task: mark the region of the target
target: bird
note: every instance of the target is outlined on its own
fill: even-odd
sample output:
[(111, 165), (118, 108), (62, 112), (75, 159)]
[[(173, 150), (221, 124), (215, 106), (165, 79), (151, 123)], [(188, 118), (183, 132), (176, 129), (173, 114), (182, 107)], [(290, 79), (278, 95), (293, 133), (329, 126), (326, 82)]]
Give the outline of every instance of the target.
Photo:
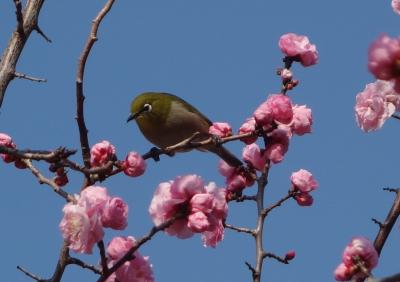
[[(140, 130), (146, 139), (159, 148), (164, 149), (187, 139), (198, 133), (193, 141), (200, 141), (208, 139), (213, 136), (209, 133), (209, 127), (213, 124), (210, 120), (193, 106), (181, 98), (172, 94), (160, 92), (144, 92), (135, 97), (131, 104), (130, 114), (127, 121), (135, 120)], [(222, 145), (213, 142), (197, 149), (204, 151), (209, 151), (216, 154), (232, 167), (238, 167), (242, 166), (242, 162)]]

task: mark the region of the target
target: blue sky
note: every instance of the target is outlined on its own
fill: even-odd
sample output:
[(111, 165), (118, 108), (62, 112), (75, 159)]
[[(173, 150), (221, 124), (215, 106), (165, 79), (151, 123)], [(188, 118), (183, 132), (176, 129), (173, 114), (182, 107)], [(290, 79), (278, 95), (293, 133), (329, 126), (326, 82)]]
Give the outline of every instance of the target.
[[(308, 69), (297, 65), (292, 70), (301, 83), (290, 94), (295, 103), (308, 105), (313, 111), (314, 121), (313, 134), (293, 138), (284, 162), (272, 168), (266, 195), (266, 203), (272, 203), (284, 195), (289, 187), (291, 172), (303, 168), (310, 170), (321, 185), (314, 195), (314, 206), (300, 209), (293, 201), (274, 211), (266, 220), (265, 235), (265, 250), (281, 255), (293, 248), (298, 256), (288, 266), (266, 259), (264, 266), (263, 281), (287, 282), (292, 281), (333, 281), (332, 272), (339, 262), (343, 248), (353, 236), (360, 235), (373, 239), (378, 231), (371, 218), (384, 219), (395, 196), (382, 191), (382, 187), (398, 187), (400, 181), (398, 170), (398, 120), (389, 120), (380, 131), (365, 134), (356, 125), (354, 115), (355, 95), (374, 79), (367, 69), (367, 50), (370, 43), (383, 32), (397, 37), (400, 18), (393, 13), (389, 1), (295, 1), (247, 1), (231, 0), (211, 1), (155, 0), (150, 1), (118, 1), (99, 29), (99, 38), (88, 60), (85, 76), (86, 118), (91, 144), (107, 139), (117, 147), (118, 157), (123, 158), (129, 150), (145, 153), (151, 146), (141, 135), (134, 124), (126, 124), (130, 102), (137, 93), (153, 90), (174, 93), (193, 104), (213, 121), (227, 121), (236, 129), (270, 93), (278, 93), (280, 81), (274, 71), (281, 66), (282, 55), (276, 43), (283, 33), (292, 32), (307, 35), (317, 46), (320, 56), (319, 64)], [(9, 87), (0, 114), (0, 131), (11, 135), (20, 148), (51, 149), (60, 146), (79, 149), (79, 138), (75, 119), (75, 80), (77, 61), (89, 31), (91, 21), (105, 1), (74, 1), (46, 1), (40, 17), (40, 26), (53, 41), (50, 45), (36, 34), (32, 34), (17, 67), (19, 72), (48, 79), (47, 83), (41, 84), (20, 80), (13, 81)], [(64, 202), (46, 186), (40, 186), (31, 174), (0, 162), (0, 175), (3, 200), (0, 207), (2, 263), (0, 267), (4, 281), (31, 281), (15, 268), (20, 264), (43, 278), (49, 277), (54, 269), (62, 242), (58, 227)], [(224, 240), (216, 249), (204, 248), (198, 236), (183, 241), (160, 233), (140, 251), (150, 257), (157, 281), (250, 281), (252, 276), (243, 262), (255, 262), (254, 241), (246, 235), (226, 231)], [(184, 174), (195, 173), (222, 186), (225, 180), (217, 172), (217, 158), (211, 154), (192, 152), (171, 158), (163, 157), (160, 163), (148, 162), (148, 169), (142, 178), (129, 178), (119, 174), (103, 183), (111, 194), (124, 197), (130, 206), (129, 227), (123, 232), (107, 232), (105, 242), (118, 235), (141, 237), (152, 225), (147, 209), (157, 184)], [(398, 272), (398, 255), (400, 247), (399, 227), (397, 223), (384, 249), (378, 268), (373, 272), (378, 277)], [(15, 26), (14, 6), (12, 1), (0, 1), (0, 50), (4, 49)], [(256, 220), (256, 209), (252, 203), (241, 204), (231, 203), (228, 222), (235, 225), (253, 227)], [(94, 281), (97, 277), (72, 265), (67, 270), (63, 281)], [(70, 172), (70, 183), (66, 189), (71, 193), (78, 192), (83, 178)], [(236, 155), (241, 155), (242, 143), (227, 144)], [(98, 263), (97, 253), (91, 256), (78, 256), (89, 262)], [(45, 164), (39, 164), (40, 169), (47, 173)], [(247, 194), (253, 194), (256, 188), (250, 188)], [(80, 161), (79, 154), (73, 158)]]

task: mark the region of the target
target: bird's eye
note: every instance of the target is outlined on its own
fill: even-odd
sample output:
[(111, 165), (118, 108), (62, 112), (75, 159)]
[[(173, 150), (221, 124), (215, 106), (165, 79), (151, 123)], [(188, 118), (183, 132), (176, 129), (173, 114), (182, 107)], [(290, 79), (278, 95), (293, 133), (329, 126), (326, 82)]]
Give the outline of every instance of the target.
[(151, 112), (152, 108), (153, 107), (149, 104), (144, 104), (143, 109), (144, 111)]

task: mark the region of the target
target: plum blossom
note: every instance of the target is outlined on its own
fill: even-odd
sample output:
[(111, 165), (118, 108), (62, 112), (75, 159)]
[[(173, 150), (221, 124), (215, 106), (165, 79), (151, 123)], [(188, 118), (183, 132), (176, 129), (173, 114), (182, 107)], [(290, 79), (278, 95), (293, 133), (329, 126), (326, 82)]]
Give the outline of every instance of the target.
[(243, 150), (242, 156), (244, 161), (249, 164), (256, 169), (260, 171), (262, 171), (267, 161), (267, 157), (264, 151), (261, 150), (259, 146), (255, 143), (253, 143), (253, 144), (245, 146)]
[(394, 12), (400, 15), (400, 0), (392, 0), (391, 4)]
[(109, 198), (104, 207), (102, 215), (102, 223), (104, 227), (108, 227), (117, 230), (121, 230), (125, 229), (127, 225), (128, 209), (128, 205), (119, 197), (112, 197), (114, 198)]
[(94, 245), (103, 238), (104, 234), (103, 227), (108, 227), (120, 230), (125, 228), (126, 226), (128, 208), (125, 202), (121, 199), (116, 197), (112, 199), (108, 194), (106, 188), (95, 186), (89, 186), (82, 191), (79, 195), (75, 195), (75, 203), (70, 202), (66, 204), (63, 209), (64, 215), (59, 226), (63, 237), (72, 251), (83, 253), (90, 254)]
[(311, 44), (307, 36), (294, 34), (295, 33), (288, 33), (281, 36), (279, 40), (279, 46), (282, 52), (288, 56), (293, 58), (298, 61), (305, 67), (313, 65), (317, 63), (318, 59), (318, 53), (315, 45)]
[(306, 134), (311, 132), (311, 127), (313, 122), (311, 109), (306, 107), (305, 105), (294, 105), (292, 109), (293, 111), (293, 118), (290, 124), (289, 125), (291, 128), (293, 133), (301, 136), (302, 135)]
[(344, 250), (342, 257), (342, 262), (336, 269), (334, 274), (337, 281), (348, 281), (355, 277), (361, 278), (366, 276), (359, 268), (358, 263), (362, 263), (363, 267), (370, 271), (377, 266), (378, 262), (378, 254), (373, 245), (367, 238), (359, 236), (360, 237), (354, 237)]
[(136, 177), (141, 175), (145, 172), (146, 168), (146, 163), (140, 154), (136, 152), (129, 152), (124, 162), (123, 163), (123, 172), (127, 175), (132, 177)]
[(217, 188), (215, 184), (211, 183), (205, 186), (202, 179), (196, 175), (188, 175), (175, 178), (175, 180), (168, 182), (160, 183), (154, 195), (149, 208), (149, 212), (155, 225), (161, 224), (171, 219), (177, 215), (178, 217), (171, 226), (164, 231), (170, 235), (175, 236), (182, 239), (191, 237), (195, 233), (202, 233), (204, 242), (204, 236), (211, 239), (205, 241), (205, 245), (214, 247), (223, 237), (223, 230), (221, 231), (220, 227), (227, 214), (227, 207), (225, 197), (225, 190)]
[[(249, 117), (251, 118), (247, 118), (244, 123), (243, 123), (239, 129), (238, 134), (242, 134), (254, 132), (256, 129), (256, 121), (254, 117)], [(253, 136), (255, 137), (248, 137), (240, 139), (240, 140), (246, 144), (250, 144), (255, 142), (257, 140), (257, 136)]]
[(285, 95), (281, 94), (273, 94), (268, 96), (267, 100), (260, 105), (255, 111), (253, 115), (257, 124), (261, 126), (266, 130), (270, 129), (272, 126), (272, 121), (275, 121), (279, 123), (286, 124), (290, 123), (293, 117), (292, 103), (289, 97)]
[[(16, 146), (11, 137), (8, 135), (4, 133), (0, 133), (0, 145), (4, 146), (8, 148), (15, 149), (16, 147)], [(0, 154), (0, 156), (3, 160), (4, 162), (9, 163), (14, 161), (14, 157), (11, 156), (6, 154)]]
[(313, 197), (309, 193), (318, 188), (318, 183), (310, 172), (304, 169), (300, 169), (299, 171), (293, 172), (290, 178), (292, 183), (291, 191), (296, 192), (295, 199), (299, 206), (311, 206), (313, 203)]
[(400, 92), (400, 38), (392, 38), (385, 34), (383, 34), (372, 43), (369, 48), (368, 55), (368, 67), (370, 71), (377, 79), (384, 80), (393, 80), (394, 84), (394, 88), (396, 92)]
[(220, 174), (226, 177), (226, 188), (228, 192), (233, 193), (239, 193), (245, 188), (253, 185), (254, 184), (254, 180), (247, 172), (247, 174), (243, 171), (237, 168), (232, 167), (224, 161), (220, 160), (218, 167), (218, 172), (219, 170)]
[(389, 81), (377, 80), (378, 81), (366, 85), (365, 89), (356, 96), (355, 114), (357, 123), (363, 131), (368, 132), (381, 128), (385, 121), (394, 113), (400, 109), (400, 95), (394, 89), (393, 82)]
[[(107, 282), (113, 282), (117, 281), (122, 282), (153, 282), (154, 280), (152, 266), (149, 262), (149, 257), (143, 256), (137, 251), (133, 253), (133, 259), (124, 263), (123, 265), (116, 270), (114, 274), (110, 276), (107, 280)], [(111, 267), (121, 258), (133, 247), (136, 245), (136, 240), (131, 236), (126, 237), (114, 237), (108, 245), (107, 250), (107, 254), (109, 258), (109, 267)]]
[(218, 136), (222, 138), (227, 137), (232, 135), (232, 130), (231, 126), (227, 123), (223, 122), (215, 122), (210, 126), (209, 131), (210, 134)]
[(268, 134), (268, 143), (266, 149), (265, 154), (270, 161), (275, 164), (283, 161), (284, 157), (288, 150), (289, 146), (289, 142), (292, 135), (291, 131), (289, 126), (284, 125), (279, 125), (278, 127)]
[(116, 151), (114, 146), (108, 141), (105, 140), (92, 146), (90, 153), (91, 153), (91, 166), (94, 167), (99, 167), (105, 165), (108, 161), (112, 160), (115, 156)]

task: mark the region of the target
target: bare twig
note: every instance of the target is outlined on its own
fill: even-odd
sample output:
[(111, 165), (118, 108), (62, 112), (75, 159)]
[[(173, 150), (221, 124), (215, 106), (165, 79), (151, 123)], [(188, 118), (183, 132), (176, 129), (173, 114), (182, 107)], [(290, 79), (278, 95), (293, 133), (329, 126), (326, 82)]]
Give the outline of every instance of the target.
[(97, 274), (101, 275), (102, 272), (96, 266), (89, 264), (86, 263), (79, 259), (71, 257), (69, 257), (67, 263), (68, 264), (73, 264), (81, 267), (85, 269), (89, 269), (90, 270)]
[[(76, 90), (77, 110), (77, 114), (76, 118), (79, 130), (82, 155), (83, 161), (86, 168), (90, 168), (90, 150), (88, 136), (88, 131), (85, 123), (84, 114), (84, 102), (83, 83), (85, 67), (87, 59), (92, 48), (94, 44), (97, 40), (97, 33), (99, 26), (101, 22), (105, 16), (110, 10), (115, 0), (108, 0), (104, 7), (100, 11), (96, 17), (93, 21), (91, 30), (83, 50), (79, 59), (76, 82)], [(86, 177), (85, 183), (83, 187), (90, 185), (91, 181), (89, 177)]]
[(32, 174), (36, 176), (40, 184), (46, 184), (51, 187), (52, 187), (54, 192), (55, 192), (69, 202), (74, 202), (75, 198), (74, 197), (63, 190), (53, 181), (43, 176), (37, 168), (33, 166), (32, 162), (31, 161), (26, 159), (22, 159), (26, 166), (31, 170)]
[[(38, 17), (43, 4), (45, 0), (32, 0), (28, 1), (21, 22), (21, 19), (18, 20), (22, 15), (22, 11), (18, 13), (20, 1), (15, 0), (14, 2), (17, 8), (17, 19), (18, 22), (16, 30), (13, 34), (7, 46), (2, 55), (0, 62), (0, 107), (1, 107), (5, 94), (7, 88), (11, 80), (15, 78), (16, 66), (25, 44), (31, 33), (34, 30), (38, 23)], [(22, 29), (20, 28), (22, 23)]]
[(374, 242), (374, 246), (378, 253), (379, 254), (380, 254), (385, 243), (396, 221), (400, 214), (400, 190), (396, 190), (396, 197), (392, 206), (385, 220), (381, 226), (380, 224), (380, 228)]
[(396, 114), (394, 114), (390, 117), (400, 120), (400, 115)]
[(245, 233), (249, 234), (253, 236), (255, 236), (255, 231), (251, 229), (248, 228), (238, 227), (225, 223), (224, 222), (224, 227), (241, 233)]
[(387, 277), (374, 280), (370, 281), (373, 282), (399, 282), (400, 280), (400, 273), (397, 273), (397, 274)]
[(76, 150), (69, 150), (62, 147), (59, 148), (53, 151), (33, 150), (20, 150), (9, 148), (5, 146), (0, 145), (0, 153), (7, 154), (14, 156), (14, 157), (39, 161), (40, 160), (44, 160), (48, 162), (55, 162), (68, 157), (76, 153)]
[(157, 226), (155, 226), (150, 230), (148, 234), (137, 240), (135, 246), (133, 247), (110, 268), (109, 269), (108, 273), (103, 273), (103, 275), (96, 281), (98, 282), (102, 282), (106, 281), (108, 277), (127, 261), (131, 260), (133, 255), (135, 251), (139, 249), (143, 244), (152, 239), (154, 235), (161, 231), (162, 231), (167, 228), (171, 225), (178, 219), (182, 217), (184, 215), (178, 214), (177, 215), (173, 217), (167, 221)]
[(265, 259), (266, 257), (274, 259), (284, 264), (289, 264), (289, 261), (286, 259), (276, 255), (272, 253), (264, 253), (263, 255)]
[(41, 29), (38, 24), (37, 24), (34, 29), (38, 34), (44, 38), (47, 43), (52, 43), (52, 41)]
[(287, 195), (273, 204), (267, 208), (265, 208), (263, 212), (265, 216), (274, 209), (280, 206), (286, 201), (289, 199), (293, 198), (296, 194), (297, 193), (293, 191), (289, 191)]
[(24, 273), (27, 276), (39, 282), (45, 282), (46, 280), (39, 277), (33, 274), (22, 267), (21, 266), (17, 266), (17, 269)]
[(99, 249), (101, 261), (102, 273), (100, 273), (100, 274), (109, 272), (108, 271), (108, 268), (106, 255), (105, 248), (103, 240), (102, 240), (98, 242), (97, 245)]
[(20, 79), (24, 79), (36, 82), (47, 82), (47, 80), (42, 78), (38, 78), (30, 76), (27, 75), (22, 73), (16, 72), (14, 74), (15, 77)]

